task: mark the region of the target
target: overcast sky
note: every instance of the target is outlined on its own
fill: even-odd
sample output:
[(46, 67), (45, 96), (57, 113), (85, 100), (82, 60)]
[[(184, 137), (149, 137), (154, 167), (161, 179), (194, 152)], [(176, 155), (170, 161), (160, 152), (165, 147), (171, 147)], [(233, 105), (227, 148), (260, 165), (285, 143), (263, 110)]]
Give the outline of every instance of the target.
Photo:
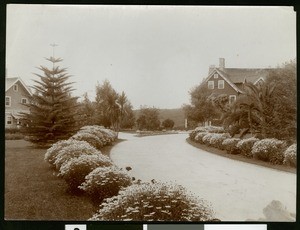
[(213, 7), (191, 6), (103, 6), (7, 5), (6, 77), (20, 77), (27, 85), (33, 85), (32, 79), (38, 79), (31, 73), (41, 73), (35, 68), (40, 65), (52, 66), (43, 59), (52, 56), (52, 43), (59, 44), (55, 49), (55, 56), (63, 58), (62, 67), (67, 67), (75, 88), (74, 95), (80, 96), (87, 92), (90, 98), (94, 101), (96, 82), (102, 83), (105, 79), (109, 80), (115, 90), (119, 92), (124, 91), (135, 108), (141, 105), (154, 106), (158, 108), (178, 108), (190, 101), (189, 90), (200, 83), (207, 76), (209, 65), (218, 65), (219, 57), (225, 58), (226, 67), (239, 68), (253, 68), (274, 67), (296, 57), (296, 15), (292, 8), (288, 7)]

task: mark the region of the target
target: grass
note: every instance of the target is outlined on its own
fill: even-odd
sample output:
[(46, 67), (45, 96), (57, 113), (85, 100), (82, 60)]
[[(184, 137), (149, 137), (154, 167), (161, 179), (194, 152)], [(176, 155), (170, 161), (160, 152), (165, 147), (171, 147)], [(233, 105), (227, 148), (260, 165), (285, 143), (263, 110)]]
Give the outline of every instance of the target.
[(283, 165), (274, 165), (268, 162), (265, 162), (257, 159), (249, 158), (239, 154), (238, 155), (228, 154), (226, 151), (222, 150), (212, 147), (207, 146), (203, 144), (198, 143), (193, 141), (189, 138), (187, 138), (186, 141), (190, 144), (195, 147), (206, 151), (211, 153), (219, 155), (225, 157), (235, 160), (237, 160), (253, 164), (259, 165), (265, 167), (271, 168), (277, 170), (293, 173), (296, 173), (297, 169), (289, 166)]
[[(23, 140), (7, 140), (5, 143), (5, 195), (4, 199), (5, 205), (5, 220), (68, 220), (86, 220), (91, 217), (95, 210), (95, 208), (91, 202), (89, 197), (83, 195), (77, 196), (72, 195), (66, 192), (68, 187), (64, 180), (55, 176), (54, 171), (50, 168), (49, 164), (44, 161), (44, 155), (47, 149), (37, 148), (33, 146), (28, 142)], [(108, 155), (113, 145), (102, 148), (102, 153)]]

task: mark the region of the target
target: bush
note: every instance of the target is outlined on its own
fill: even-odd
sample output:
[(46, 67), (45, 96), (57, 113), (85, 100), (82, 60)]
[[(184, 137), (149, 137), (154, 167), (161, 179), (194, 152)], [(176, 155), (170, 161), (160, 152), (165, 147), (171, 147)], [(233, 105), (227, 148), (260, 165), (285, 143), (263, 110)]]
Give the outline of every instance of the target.
[(106, 199), (100, 206), (98, 212), (89, 220), (114, 221), (162, 221), (208, 221), (213, 219), (213, 210), (207, 202), (194, 196), (186, 191), (182, 186), (162, 183), (147, 183), (143, 184), (135, 184), (121, 191), (118, 196)]
[(240, 150), (241, 154), (249, 158), (252, 158), (253, 156), (251, 151), (253, 146), (255, 142), (259, 141), (259, 139), (254, 137), (249, 138), (245, 139), (239, 141), (237, 144), (237, 148)]
[(197, 127), (197, 128), (190, 132), (189, 136), (191, 140), (195, 141), (195, 139), (198, 133), (224, 133), (225, 131), (223, 127), (213, 126), (200, 126), (202, 127)]
[(101, 154), (96, 154), (98, 155), (82, 155), (77, 158), (73, 158), (71, 159), (61, 166), (59, 175), (58, 176), (62, 177), (67, 183), (69, 185), (70, 191), (75, 193), (79, 191), (78, 186), (80, 186), (85, 180), (85, 176), (87, 175), (96, 168), (99, 167), (107, 167), (112, 165), (112, 161), (108, 157)]
[(274, 138), (269, 138), (271, 139), (263, 139), (258, 141), (253, 144), (252, 151), (253, 157), (261, 160), (270, 162), (273, 164), (282, 164), (284, 159), (284, 150), (286, 146), (285, 142)]
[(57, 156), (64, 147), (72, 145), (88, 144), (87, 142), (83, 141), (79, 141), (71, 139), (67, 140), (65, 140), (59, 141), (55, 143), (46, 151), (44, 159), (46, 161), (52, 165), (55, 166), (54, 162), (55, 162)]
[(80, 131), (78, 132), (70, 138), (70, 139), (82, 141), (86, 141), (87, 142), (94, 147), (98, 149), (102, 148), (104, 145), (100, 138), (95, 135), (94, 134), (83, 131)]
[(194, 141), (198, 142), (199, 143), (204, 144), (203, 139), (203, 137), (207, 135), (209, 133), (205, 132), (199, 132), (194, 139)]
[(76, 158), (82, 155), (97, 155), (101, 154), (101, 152), (86, 142), (79, 142), (76, 144), (69, 145), (61, 149), (57, 155), (54, 163), (57, 169), (59, 170), (63, 164), (68, 163), (66, 162), (73, 158)]
[(222, 144), (225, 139), (229, 138), (229, 134), (224, 134), (226, 133), (220, 134), (221, 133), (217, 133), (213, 134), (209, 139), (209, 143), (211, 147), (212, 146), (219, 149), (223, 150), (223, 146)]
[(297, 144), (293, 144), (287, 148), (284, 153), (284, 159), (283, 164), (295, 167), (297, 166)]
[(104, 127), (95, 125), (93, 126), (85, 126), (80, 129), (79, 133), (88, 133), (92, 134), (96, 136), (100, 139), (101, 143), (102, 146), (108, 145), (110, 144), (117, 139), (117, 133), (109, 129), (105, 129)]
[(212, 137), (213, 139), (214, 133), (207, 133), (202, 139), (202, 141), (205, 145), (210, 146), (210, 141)]
[(237, 143), (241, 140), (238, 138), (228, 138), (226, 139), (222, 142), (223, 148), (224, 149), (226, 150), (228, 154), (239, 154), (239, 150), (236, 145), (237, 145)]
[(85, 177), (85, 181), (79, 188), (83, 190), (88, 193), (91, 197), (93, 202), (97, 204), (101, 203), (104, 198), (108, 198), (117, 195), (121, 188), (129, 186), (132, 182), (131, 177), (124, 171), (120, 169), (115, 166), (105, 167), (103, 168), (99, 167), (95, 169)]

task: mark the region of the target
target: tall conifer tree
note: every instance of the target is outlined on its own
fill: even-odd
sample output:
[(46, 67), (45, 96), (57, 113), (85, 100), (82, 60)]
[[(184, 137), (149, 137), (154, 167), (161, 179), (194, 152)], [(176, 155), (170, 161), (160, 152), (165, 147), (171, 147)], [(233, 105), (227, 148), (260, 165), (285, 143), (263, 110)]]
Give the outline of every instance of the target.
[(34, 91), (32, 98), (32, 103), (28, 104), (30, 110), (30, 114), (23, 114), (23, 117), (27, 124), (25, 130), (31, 142), (40, 145), (45, 145), (53, 143), (59, 140), (68, 138), (77, 131), (77, 127), (75, 118), (77, 103), (77, 97), (71, 97), (71, 91), (73, 91), (72, 82), (67, 82), (70, 76), (67, 72), (65, 68), (61, 68), (56, 64), (63, 59), (51, 57), (46, 59), (52, 63), (52, 68), (41, 66), (39, 68), (42, 72), (42, 74), (34, 74), (39, 77), (39, 80), (33, 80), (36, 84), (32, 87)]

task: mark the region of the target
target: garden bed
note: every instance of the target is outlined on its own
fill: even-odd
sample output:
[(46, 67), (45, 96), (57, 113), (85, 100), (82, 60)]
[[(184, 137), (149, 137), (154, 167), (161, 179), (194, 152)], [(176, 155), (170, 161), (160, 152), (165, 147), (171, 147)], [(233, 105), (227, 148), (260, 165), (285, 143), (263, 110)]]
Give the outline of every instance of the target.
[(187, 138), (186, 141), (190, 144), (195, 147), (206, 151), (211, 153), (219, 155), (225, 157), (235, 160), (237, 160), (253, 164), (259, 165), (265, 167), (271, 168), (277, 170), (284, 171), (292, 173), (296, 173), (297, 169), (295, 168), (284, 165), (274, 165), (268, 162), (266, 162), (256, 159), (252, 158), (248, 158), (242, 155), (237, 155), (229, 154), (224, 150), (222, 150), (202, 144), (193, 141), (189, 138)]
[[(5, 220), (20, 220), (24, 219), (29, 220), (86, 220), (91, 217), (95, 210), (91, 202), (89, 197), (83, 195), (79, 196), (75, 196), (66, 192), (68, 187), (65, 181), (53, 175), (54, 172), (44, 160), (46, 149), (36, 148), (26, 141), (22, 140), (7, 140), (5, 143), (5, 196), (4, 200), (5, 204)], [(112, 145), (104, 147), (101, 151), (108, 156), (111, 149), (115, 144), (123, 140), (118, 140)]]

